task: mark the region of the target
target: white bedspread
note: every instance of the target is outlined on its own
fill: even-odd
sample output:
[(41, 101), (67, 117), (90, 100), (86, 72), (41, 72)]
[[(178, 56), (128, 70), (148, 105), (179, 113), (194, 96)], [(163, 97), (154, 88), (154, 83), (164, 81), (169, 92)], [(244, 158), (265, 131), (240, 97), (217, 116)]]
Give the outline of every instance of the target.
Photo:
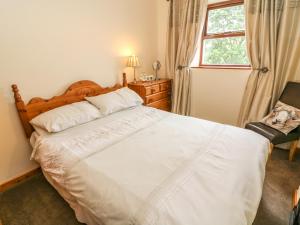
[(33, 158), (41, 164), (43, 170), (50, 178), (55, 187), (60, 189), (62, 194), (74, 209), (79, 220), (88, 224), (125, 225), (250, 225), (254, 220), (261, 197), (269, 144), (268, 140), (250, 131), (194, 118), (181, 116), (142, 106), (134, 109), (127, 110), (56, 134), (37, 137), (34, 145)]

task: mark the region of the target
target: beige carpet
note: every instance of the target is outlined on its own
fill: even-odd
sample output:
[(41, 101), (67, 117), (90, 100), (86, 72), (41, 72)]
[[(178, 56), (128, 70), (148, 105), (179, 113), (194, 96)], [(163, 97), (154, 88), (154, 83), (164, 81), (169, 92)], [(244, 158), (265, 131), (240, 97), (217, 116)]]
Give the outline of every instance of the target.
[[(40, 174), (4, 193), (0, 194), (0, 219), (2, 219), (3, 225), (74, 225), (81, 224), (77, 222), (74, 214), (67, 204), (47, 182), (41, 174)], [(281, 150), (274, 150), (272, 159), (267, 166), (267, 171), (262, 201), (254, 225), (287, 225), (288, 221), (289, 213), (291, 209), (292, 193), (300, 184), (300, 155), (299, 153), (295, 162), (290, 162), (287, 160), (288, 152)]]
[(292, 208), (292, 196), (294, 191), (299, 187), (300, 183), (300, 153), (298, 153), (294, 162), (288, 162), (288, 151), (284, 150), (275, 149), (271, 159), (267, 165), (267, 170), (266, 177), (264, 185), (263, 196), (261, 202), (254, 225), (288, 225), (289, 214)]

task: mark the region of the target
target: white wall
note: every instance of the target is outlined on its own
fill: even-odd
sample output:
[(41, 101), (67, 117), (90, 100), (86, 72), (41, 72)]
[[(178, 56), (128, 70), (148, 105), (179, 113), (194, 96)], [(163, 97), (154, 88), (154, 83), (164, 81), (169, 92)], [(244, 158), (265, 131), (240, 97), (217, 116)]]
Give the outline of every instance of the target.
[(192, 74), (192, 116), (227, 124), (236, 125), (244, 89), (250, 72), (250, 70), (210, 69), (193, 69)]
[(161, 77), (165, 77), (165, 59), (166, 45), (167, 37), (168, 19), (169, 5), (170, 3), (165, 0), (156, 0), (157, 2), (157, 27), (158, 31), (157, 33), (158, 53), (157, 57), (160, 62), (162, 63), (162, 67), (160, 71), (159, 70), (160, 76)]
[[(41, 0), (10, 0), (0, 2), (0, 119), (1, 128), (0, 133), (0, 183), (37, 166), (28, 160), (31, 150), (25, 137), (17, 115), (10, 87), (13, 82), (18, 84), (25, 101), (35, 96), (48, 97), (61, 93), (70, 83), (83, 79), (93, 80), (104, 86), (115, 84), (124, 69), (125, 57), (131, 54), (136, 54), (140, 56), (143, 66), (139, 71), (151, 72), (151, 62), (157, 58), (157, 35), (156, 6), (151, 0), (128, 0), (124, 1), (116, 0), (53, 0), (49, 1)], [(130, 69), (125, 70), (133, 74)]]

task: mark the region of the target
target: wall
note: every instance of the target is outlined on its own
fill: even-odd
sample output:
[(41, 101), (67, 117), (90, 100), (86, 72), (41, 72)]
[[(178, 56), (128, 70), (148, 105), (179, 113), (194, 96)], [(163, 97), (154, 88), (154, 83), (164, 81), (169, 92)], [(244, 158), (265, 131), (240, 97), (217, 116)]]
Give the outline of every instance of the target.
[(170, 3), (165, 0), (155, 0), (157, 1), (156, 6), (157, 4), (157, 33), (158, 53), (157, 57), (160, 62), (162, 63), (162, 67), (160, 71), (159, 70), (160, 76), (161, 77), (165, 77), (165, 54), (167, 37), (168, 19), (169, 5)]
[[(49, 97), (56, 94), (60, 94), (70, 83), (82, 79), (88, 79), (93, 80), (105, 86), (111, 85), (120, 80), (121, 73), (124, 69), (126, 56), (133, 54), (139, 55), (142, 61), (142, 67), (139, 71), (152, 72), (151, 64), (157, 55), (156, 5), (152, 1), (146, 0), (128, 0), (124, 1), (116, 0), (54, 0), (50, 1), (40, 0), (11, 0), (0, 2), (0, 122), (1, 126), (0, 133), (0, 183), (37, 166), (34, 162), (29, 161), (31, 149), (25, 137), (17, 115), (10, 87), (13, 82), (18, 84), (25, 101), (35, 96)], [(131, 74), (130, 79), (132, 75), (131, 69), (125, 70)]]
[(219, 69), (193, 69), (192, 74), (192, 116), (227, 124), (236, 125), (242, 98), (247, 80), (250, 72), (249, 70), (241, 70)]

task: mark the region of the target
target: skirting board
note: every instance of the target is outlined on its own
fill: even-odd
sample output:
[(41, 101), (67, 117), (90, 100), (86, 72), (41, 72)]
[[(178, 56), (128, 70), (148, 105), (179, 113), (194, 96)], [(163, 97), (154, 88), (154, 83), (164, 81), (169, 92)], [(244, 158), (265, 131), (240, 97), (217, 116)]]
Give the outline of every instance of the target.
[[(3, 192), (13, 187), (19, 183), (37, 174), (41, 171), (40, 167), (38, 167), (25, 173), (19, 176), (7, 181), (2, 184), (0, 184), (0, 192)], [(0, 225), (2, 225), (1, 222)]]

